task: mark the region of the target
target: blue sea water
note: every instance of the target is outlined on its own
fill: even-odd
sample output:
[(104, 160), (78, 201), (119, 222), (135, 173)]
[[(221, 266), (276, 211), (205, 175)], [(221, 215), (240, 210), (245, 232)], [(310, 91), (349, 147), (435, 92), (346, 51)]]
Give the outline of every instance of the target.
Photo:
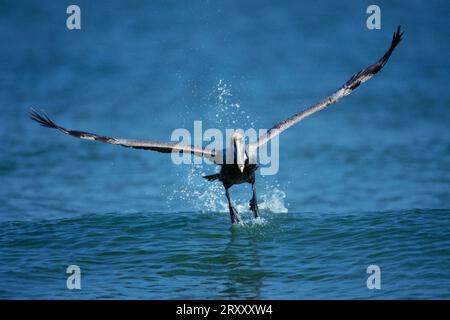
[[(66, 29), (67, 1), (1, 1), (0, 6), (0, 100), (1, 104), (0, 123), (0, 298), (7, 299), (311, 299), (450, 299), (450, 59), (450, 4), (444, 1), (378, 1), (382, 16), (382, 30), (366, 29), (368, 1), (320, 1), (312, 3), (291, 1), (77, 1), (82, 13), (82, 30)], [(378, 59), (389, 45), (393, 32), (400, 23), (406, 35), (383, 71), (338, 104), (311, 117), (280, 135), (280, 167), (277, 176), (257, 176), (257, 189), (263, 219), (253, 221), (247, 205), (252, 189), (244, 185), (232, 187), (231, 194), (246, 223), (231, 227), (224, 194), (220, 184), (205, 182), (201, 175), (217, 172), (211, 165), (173, 165), (169, 155), (128, 149), (71, 138), (35, 125), (27, 117), (30, 106), (45, 110), (55, 121), (69, 128), (121, 137), (168, 140), (174, 128), (192, 129), (194, 120), (202, 120), (205, 127), (268, 127), (329, 95), (357, 71)], [(66, 267), (77, 264), (81, 270), (81, 290), (67, 290)], [(378, 265), (381, 271), (381, 289), (369, 290), (366, 285), (368, 265)]]

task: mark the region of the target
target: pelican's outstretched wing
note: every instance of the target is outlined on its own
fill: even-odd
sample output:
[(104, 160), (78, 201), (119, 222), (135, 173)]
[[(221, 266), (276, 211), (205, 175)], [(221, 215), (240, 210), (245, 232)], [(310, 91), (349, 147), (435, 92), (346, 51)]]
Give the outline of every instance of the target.
[(394, 50), (401, 40), (403, 33), (399, 26), (393, 37), (390, 47), (386, 53), (374, 64), (356, 73), (337, 91), (330, 96), (316, 104), (302, 111), (279, 123), (269, 130), (268, 130), (266, 134), (262, 136), (251, 145), (254, 147), (259, 147), (263, 145), (268, 141), (295, 124), (301, 121), (305, 118), (337, 102), (342, 98), (348, 95), (359, 86), (371, 78), (383, 68)]
[(108, 137), (86, 132), (70, 130), (63, 128), (55, 123), (44, 113), (38, 113), (35, 109), (30, 109), (30, 118), (45, 127), (57, 129), (61, 132), (72, 136), (78, 138), (97, 141), (132, 148), (156, 151), (164, 153), (179, 152), (184, 152), (205, 157), (214, 162), (215, 162), (214, 153), (212, 150), (207, 149), (203, 149), (200, 147), (188, 145), (182, 145), (173, 142), (169, 143), (146, 140), (137, 140), (118, 138)]

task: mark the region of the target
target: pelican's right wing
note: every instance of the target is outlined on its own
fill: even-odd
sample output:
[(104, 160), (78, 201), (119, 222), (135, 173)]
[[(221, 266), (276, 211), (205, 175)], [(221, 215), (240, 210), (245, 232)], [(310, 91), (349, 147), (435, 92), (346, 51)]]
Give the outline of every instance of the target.
[(35, 109), (30, 109), (30, 118), (45, 127), (57, 129), (63, 133), (77, 138), (98, 141), (100, 142), (138, 149), (150, 150), (163, 153), (182, 152), (190, 153), (199, 156), (208, 158), (212, 162), (216, 163), (218, 157), (215, 157), (215, 153), (213, 150), (203, 149), (201, 147), (189, 145), (184, 145), (173, 142), (168, 143), (148, 140), (138, 140), (119, 138), (114, 138), (81, 131), (69, 130), (62, 127), (53, 122), (45, 113), (38, 113)]
[(255, 142), (250, 145), (254, 148), (257, 148), (263, 145), (270, 140), (295, 124), (301, 121), (305, 118), (339, 101), (339, 100), (353, 92), (359, 86), (371, 78), (382, 69), (390, 57), (392, 53), (401, 40), (403, 34), (399, 26), (393, 37), (390, 47), (380, 59), (375, 63), (353, 75), (341, 88), (330, 96), (314, 105), (302, 111), (279, 123), (269, 130)]

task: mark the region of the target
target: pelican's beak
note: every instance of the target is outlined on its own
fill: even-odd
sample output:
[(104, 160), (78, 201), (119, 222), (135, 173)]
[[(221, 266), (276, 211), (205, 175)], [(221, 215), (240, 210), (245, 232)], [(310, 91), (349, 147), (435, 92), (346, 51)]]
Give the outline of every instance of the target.
[(244, 172), (245, 158), (245, 151), (244, 149), (245, 147), (243, 143), (242, 137), (236, 137), (234, 140), (234, 145), (236, 153), (236, 157), (237, 165), (242, 174), (243, 170)]

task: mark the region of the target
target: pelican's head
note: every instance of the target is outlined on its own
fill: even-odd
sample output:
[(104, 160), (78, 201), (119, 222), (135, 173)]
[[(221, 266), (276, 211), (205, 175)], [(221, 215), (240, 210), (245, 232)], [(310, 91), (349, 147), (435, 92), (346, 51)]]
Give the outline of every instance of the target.
[(245, 147), (242, 134), (241, 135), (238, 131), (234, 132), (231, 138), (231, 141), (234, 149), (235, 155), (236, 163), (241, 173), (244, 171), (245, 159)]

